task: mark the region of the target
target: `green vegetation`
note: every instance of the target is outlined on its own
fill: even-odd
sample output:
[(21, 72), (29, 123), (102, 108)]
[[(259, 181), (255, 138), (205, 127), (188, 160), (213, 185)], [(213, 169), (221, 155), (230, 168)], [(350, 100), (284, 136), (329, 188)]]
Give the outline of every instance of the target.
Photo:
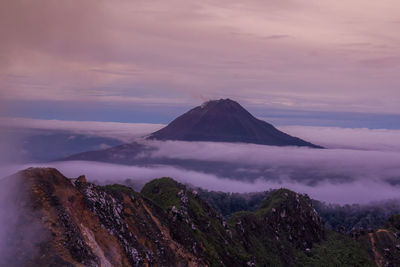
[[(203, 200), (191, 191), (186, 189), (186, 187), (169, 178), (160, 178), (152, 181), (145, 185), (142, 190), (143, 195), (168, 212), (168, 222), (172, 231), (173, 236), (186, 247), (191, 248), (198, 252), (203, 251), (205, 257), (211, 266), (232, 266), (235, 264), (243, 265), (246, 261), (250, 260), (250, 256), (245, 253), (240, 244), (234, 242), (229, 235), (222, 223), (223, 218)], [(176, 209), (172, 210), (173, 205)]]
[(128, 187), (123, 185), (117, 184), (113, 184), (111, 185), (99, 186), (99, 188), (109, 193), (125, 193), (131, 195), (135, 193), (135, 191), (130, 187)]
[(270, 233), (267, 225), (253, 212), (240, 211), (242, 212), (234, 213), (229, 221), (230, 229), (234, 229), (233, 234), (234, 239), (240, 241), (237, 243), (244, 245), (245, 257), (250, 258), (255, 258), (259, 266), (290, 266), (289, 261), (293, 267), (294, 258), (293, 253), (294, 249), (292, 245), (284, 238), (280, 240), (276, 240)]
[(347, 232), (349, 232), (353, 229), (377, 229), (383, 227), (391, 215), (396, 214), (400, 214), (400, 204), (399, 200), (389, 200), (383, 202), (373, 203), (362, 205), (357, 204), (347, 205), (327, 204), (317, 201), (313, 201), (315, 208), (324, 221), (327, 228), (335, 230), (342, 228)]
[(240, 211), (255, 211), (259, 209), (262, 203), (268, 194), (268, 191), (261, 192), (247, 193), (231, 193), (210, 191), (199, 188), (195, 188), (201, 198), (205, 200), (210, 206), (220, 213), (226, 218), (228, 218), (234, 213)]
[(179, 191), (186, 187), (169, 178), (165, 177), (164, 178), (156, 179), (151, 181), (144, 186), (141, 191), (142, 195), (151, 200), (161, 207), (161, 208), (166, 209), (170, 208), (173, 206), (180, 207), (180, 199), (178, 196)]
[(270, 193), (267, 197), (263, 202), (260, 208), (266, 211), (271, 211), (273, 207), (274, 208), (275, 208), (288, 198), (288, 196), (294, 194), (294, 192), (284, 188), (282, 188), (280, 189), (271, 191)]
[[(287, 189), (282, 189), (253, 194), (233, 194), (200, 190), (196, 192), (189, 190), (183, 185), (170, 178), (160, 178), (147, 183), (143, 188), (140, 194), (127, 187), (119, 185), (104, 186), (103, 189), (109, 192), (134, 194), (142, 196), (161, 208), (159, 214), (164, 222), (168, 224), (172, 237), (178, 242), (206, 260), (210, 266), (242, 266), (254, 263), (259, 266), (375, 266), (368, 237), (364, 236), (357, 240), (345, 235), (326, 229), (313, 207), (311, 199), (306, 195), (301, 195)], [(336, 219), (334, 215), (337, 211), (340, 218), (351, 211), (360, 214), (361, 208), (357, 211), (349, 206), (328, 206), (319, 202), (314, 202), (319, 210), (323, 210), (325, 216), (332, 222)], [(386, 225), (389, 230), (395, 230), (400, 228), (400, 216), (392, 216)], [(224, 212), (228, 220), (224, 223), (224, 218), (205, 201), (203, 197)]]
[(385, 226), (387, 228), (394, 231), (400, 231), (400, 214), (398, 215), (392, 215), (388, 220), (388, 221)]
[(334, 267), (338, 266), (349, 267), (361, 267), (376, 266), (370, 255), (368, 253), (368, 247), (363, 245), (363, 244), (346, 236), (332, 231), (328, 231), (326, 240), (320, 243), (315, 245), (311, 252), (311, 255), (307, 256), (303, 253), (298, 253), (297, 262), (298, 266), (321, 267), (319, 266)]
[(134, 199), (140, 197), (140, 193), (139, 193), (135, 191), (130, 187), (118, 184), (111, 184), (113, 185), (98, 186), (99, 189), (102, 190), (116, 198), (122, 200), (123, 196), (123, 194), (125, 194), (134, 198)]
[(323, 239), (323, 226), (321, 222), (314, 220), (313, 216), (314, 212), (310, 204), (310, 200), (307, 196), (303, 196), (286, 189), (279, 189), (269, 193), (267, 197), (263, 202), (260, 209), (254, 212), (244, 211), (234, 213), (229, 220), (229, 225), (235, 229), (234, 237), (244, 244), (248, 254), (255, 257), (257, 263), (261, 263), (267, 266), (296, 266), (296, 257), (297, 253), (304, 253), (305, 246), (303, 243), (309, 244)]
[[(361, 205), (357, 204), (347, 205), (327, 204), (313, 199), (313, 205), (316, 210), (323, 220), (328, 229), (336, 230), (342, 227), (346, 232), (350, 232), (354, 228), (375, 229), (382, 228), (392, 214), (400, 214), (400, 204), (399, 200), (392, 200), (381, 202)], [(201, 189), (195, 189), (199, 192), (199, 196), (209, 203), (209, 205), (222, 214), (226, 218), (231, 217), (235, 212), (242, 211), (256, 211), (260, 209), (269, 194), (279, 194), (276, 190), (253, 193), (232, 193), (209, 191)], [(282, 189), (283, 192), (287, 189)]]

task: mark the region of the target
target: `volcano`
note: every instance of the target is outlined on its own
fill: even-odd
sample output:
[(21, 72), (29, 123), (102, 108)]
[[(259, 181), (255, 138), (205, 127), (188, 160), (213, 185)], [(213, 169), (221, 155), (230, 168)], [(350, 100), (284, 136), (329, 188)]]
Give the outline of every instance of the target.
[(272, 125), (266, 122), (256, 118), (238, 103), (230, 99), (221, 99), (206, 102), (199, 106), (192, 109), (174, 120), (165, 127), (153, 133), (147, 137), (148, 139), (163, 140), (198, 141), (221, 142), (233, 142), (250, 143), (275, 146), (298, 146), (316, 148), (322, 148), (322, 147), (289, 135), (277, 129)]

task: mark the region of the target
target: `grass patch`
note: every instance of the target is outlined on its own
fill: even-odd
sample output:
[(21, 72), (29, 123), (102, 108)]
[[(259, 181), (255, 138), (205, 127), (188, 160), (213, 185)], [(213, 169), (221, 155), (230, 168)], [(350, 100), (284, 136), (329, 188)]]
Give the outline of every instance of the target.
[(161, 178), (153, 180), (145, 185), (141, 191), (142, 195), (151, 200), (163, 209), (167, 209), (173, 206), (180, 207), (180, 199), (178, 196), (179, 191), (182, 190), (182, 186), (171, 178)]
[(329, 230), (327, 233), (327, 240), (315, 245), (310, 256), (306, 256), (303, 252), (299, 252), (297, 261), (299, 266), (321, 267), (319, 266), (334, 267), (338, 266), (349, 267), (371, 267), (376, 266), (373, 260), (367, 252), (367, 249), (363, 247), (360, 243), (348, 237)]

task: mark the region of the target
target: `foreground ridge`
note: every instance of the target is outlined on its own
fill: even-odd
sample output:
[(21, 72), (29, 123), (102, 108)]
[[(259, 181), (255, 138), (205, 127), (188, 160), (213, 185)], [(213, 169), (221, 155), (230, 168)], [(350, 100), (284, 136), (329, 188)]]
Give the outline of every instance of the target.
[[(255, 212), (236, 212), (228, 221), (199, 197), (197, 192), (169, 178), (156, 179), (146, 184), (140, 193), (122, 185), (97, 186), (86, 181), (84, 175), (74, 179), (68, 179), (55, 169), (47, 168), (30, 168), (1, 181), (1, 186), (8, 186), (15, 194), (10, 205), (18, 208), (14, 213), (18, 219), (10, 232), (10, 244), (8, 257), (1, 257), (0, 266), (206, 266), (377, 266), (396, 266), (399, 262), (396, 246), (398, 242), (394, 236), (399, 233), (398, 217), (393, 217), (385, 230), (386, 237), (382, 236), (383, 230), (379, 230), (369, 235), (360, 235), (353, 239), (345, 235), (326, 230), (321, 219), (313, 208), (309, 197), (284, 189), (275, 190), (267, 196), (260, 209)], [(34, 231), (35, 235), (23, 234)]]

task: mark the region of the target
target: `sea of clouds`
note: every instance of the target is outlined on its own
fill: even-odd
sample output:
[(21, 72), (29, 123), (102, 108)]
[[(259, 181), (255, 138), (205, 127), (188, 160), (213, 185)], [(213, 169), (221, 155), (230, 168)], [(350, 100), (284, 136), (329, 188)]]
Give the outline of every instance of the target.
[[(132, 166), (95, 162), (75, 161), (44, 163), (34, 165), (57, 168), (68, 177), (76, 177), (84, 173), (89, 180), (101, 183), (124, 183), (128, 179), (140, 189), (141, 185), (152, 179), (167, 176), (182, 182), (211, 190), (230, 192), (244, 192), (261, 191), (283, 187), (307, 194), (316, 199), (334, 203), (362, 203), (397, 198), (400, 194), (400, 130), (385, 130), (355, 129), (328, 127), (286, 126), (278, 128), (288, 133), (325, 147), (327, 149), (315, 149), (295, 147), (276, 147), (251, 144), (202, 142), (160, 141), (147, 141), (140, 137), (159, 129), (163, 125), (140, 124), (72, 122), (25, 120), (23, 125), (30, 127), (29, 122), (36, 127), (47, 129), (60, 129), (92, 135), (111, 137), (126, 141), (135, 140), (155, 148), (139, 156), (154, 159), (154, 164)], [(4, 176), (33, 165), (8, 165), (2, 169)], [(184, 164), (175, 164), (174, 161), (195, 162), (196, 168), (188, 167)], [(14, 125), (22, 125), (15, 118)], [(170, 162), (170, 164), (160, 164), (160, 162)]]

